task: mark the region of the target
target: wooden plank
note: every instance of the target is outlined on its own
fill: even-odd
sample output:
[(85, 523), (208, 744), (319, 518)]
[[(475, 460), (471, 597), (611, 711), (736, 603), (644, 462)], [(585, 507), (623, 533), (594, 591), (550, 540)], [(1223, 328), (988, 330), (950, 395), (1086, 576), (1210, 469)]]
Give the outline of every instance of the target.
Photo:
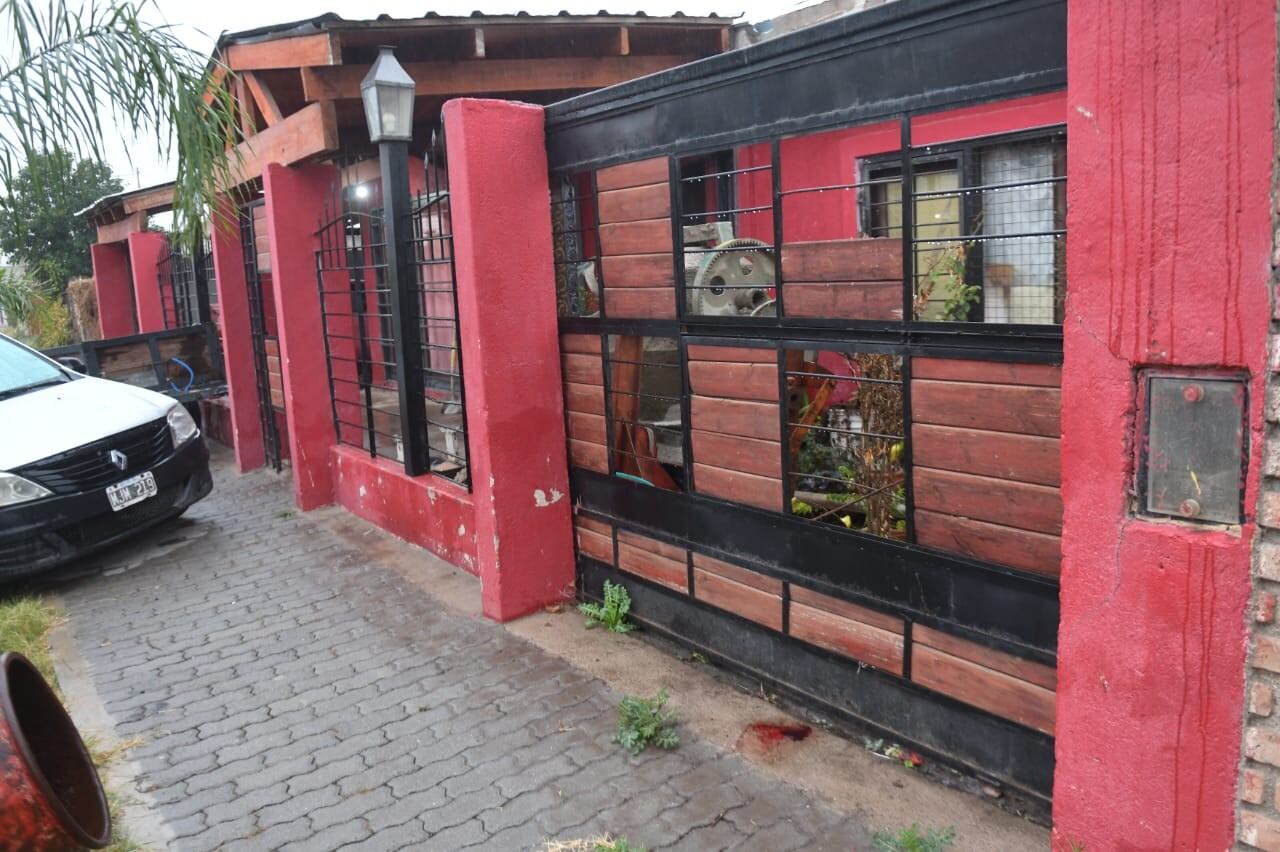
[(901, 281), (804, 283), (787, 280), (784, 284), (785, 309), (788, 316), (798, 317), (901, 320), (903, 313), (903, 289)]
[(1053, 535), (1061, 535), (1063, 510), (1060, 491), (1053, 487), (933, 469), (915, 465), (913, 475), (914, 503), (917, 508)]
[(604, 404), (604, 393), (602, 385), (593, 385), (569, 382), (565, 384), (565, 402), (568, 411), (602, 415), (605, 413)]
[(791, 588), (791, 600), (810, 607), (826, 611), (844, 618), (864, 623), (888, 632), (903, 635), (905, 631), (904, 621), (899, 617), (876, 611), (854, 603), (817, 592), (811, 589), (793, 584)]
[(174, 185), (171, 183), (160, 186), (154, 187), (128, 195), (122, 200), (124, 211), (128, 214), (139, 212), (151, 213), (171, 209), (173, 205), (174, 195)]
[(790, 604), (789, 620), (790, 636), (897, 675), (903, 674), (903, 659), (904, 639), (902, 635), (798, 602), (793, 599)]
[(945, 653), (1032, 683), (1046, 689), (1056, 690), (1057, 680), (1056, 671), (1054, 667), (999, 651), (977, 643), (918, 624), (913, 624), (912, 639), (915, 645), (923, 644)]
[(254, 101), (263, 117), (266, 126), (270, 127), (280, 122), (283, 118), (282, 114), (274, 97), (270, 90), (266, 85), (255, 73), (246, 71), (242, 76)]
[(915, 529), (918, 543), (977, 559), (1003, 565), (1056, 579), (1060, 575), (1061, 553), (1061, 539), (1056, 536), (1016, 529), (971, 519), (961, 518), (918, 509), (915, 513)]
[(665, 253), (670, 261), (672, 246), (671, 221), (668, 217), (630, 222), (623, 222), (600, 225), (601, 250), (604, 255), (624, 255)]
[[(404, 69), (414, 81), (416, 96), (457, 97), (482, 94), (507, 94), (556, 90), (585, 90), (601, 88), (684, 64), (695, 57), (683, 54), (573, 57), (572, 61), (558, 61), (539, 58), (527, 59), (495, 59), (424, 62), (404, 62)], [(360, 97), (360, 83), (367, 71), (367, 67), (311, 63), (301, 69), (304, 99), (308, 101), (355, 99)]]
[(780, 443), (693, 429), (691, 434), (693, 449), (693, 460), (697, 463), (725, 469), (739, 471), (777, 479), (781, 479)]
[(575, 536), (579, 552), (611, 566), (614, 562), (613, 543), (611, 538), (578, 526), (575, 530)]
[(674, 287), (658, 288), (639, 288), (617, 289), (605, 287), (605, 297), (609, 318), (672, 319), (676, 318), (675, 294)]
[(562, 353), (589, 354), (599, 355), (602, 350), (601, 339), (599, 335), (589, 334), (561, 334), (560, 339), (560, 349)]
[(238, 159), (231, 162), (232, 180), (237, 184), (260, 177), (269, 163), (290, 165), (312, 157), (338, 150), (339, 146), (336, 117), (332, 102), (321, 102), (309, 105), (287, 117), (274, 126), (267, 128), (236, 146)]
[(687, 557), (686, 549), (637, 533), (620, 529), (617, 533), (618, 541), (645, 551), (653, 553), (666, 559), (684, 564)]
[(619, 288), (667, 288), (674, 291), (674, 270), (672, 254), (646, 254), (644, 255), (630, 255), (604, 256), (600, 262), (605, 286), (611, 290)]
[(779, 397), (779, 381), (776, 363), (766, 363), (742, 364), (730, 362), (711, 362), (689, 361), (688, 369), (691, 388), (693, 393), (707, 396), (776, 402)]
[(779, 413), (777, 404), (716, 398), (694, 395), (691, 404), (691, 428), (733, 435), (775, 441), (779, 439)]
[(571, 440), (568, 443), (568, 452), (570, 465), (606, 474), (609, 472), (607, 453), (607, 449), (604, 445)]
[(772, 594), (696, 567), (694, 573), (696, 598), (774, 630), (782, 630), (782, 600), (780, 594)]
[(971, 382), (993, 384), (1025, 385), (1051, 387), (1061, 387), (1061, 367), (1057, 365), (984, 361), (964, 359), (946, 359), (922, 357), (916, 357), (912, 359), (911, 370), (913, 378)]
[(247, 139), (255, 134), (256, 130), (249, 105), (249, 99), (243, 76), (236, 76), (232, 81), (232, 88), (233, 98), (236, 104), (236, 111), (241, 137)]
[(1060, 437), (1061, 392), (1055, 388), (917, 380), (913, 378), (911, 386), (913, 422), (1051, 437)]
[(783, 584), (781, 580), (694, 551), (692, 559), (695, 568), (712, 574), (716, 574), (740, 584), (755, 588), (773, 595), (781, 595)]
[(575, 525), (607, 537), (612, 538), (614, 528), (611, 524), (582, 514), (575, 514), (572, 521)]
[(646, 186), (600, 192), (598, 196), (599, 222), (604, 223), (624, 222), (664, 218), (670, 216), (670, 190), (667, 182)]
[(782, 265), (788, 282), (837, 282), (902, 280), (903, 256), (902, 240), (898, 238), (864, 238), (839, 240), (784, 243), (782, 251)]
[[(232, 70), (238, 71), (295, 68), (320, 65), (327, 66), (341, 61), (340, 55), (335, 51), (328, 32), (308, 35), (279, 38), (248, 44), (230, 44), (226, 50), (226, 63)], [(364, 66), (352, 69), (362, 75), (368, 71)]]
[(1051, 690), (942, 652), (925, 645), (913, 645), (911, 681), (1020, 724), (1039, 730), (1052, 736), (1055, 728), (1055, 693)]
[(608, 167), (598, 170), (596, 174), (597, 190), (601, 192), (651, 184), (666, 184), (669, 180), (669, 165), (667, 157), (657, 157), (649, 159), (636, 161)]
[(606, 445), (606, 427), (605, 418), (599, 415), (569, 412), (567, 417), (568, 435), (573, 440)]
[(688, 357), (690, 361), (737, 362), (777, 364), (777, 351), (772, 348), (761, 348), (689, 344), (688, 349)]
[(694, 464), (695, 488), (697, 492), (730, 501), (754, 506), (771, 511), (782, 511), (783, 493), (781, 480), (699, 464)]
[(688, 592), (688, 573), (686, 563), (674, 561), (644, 550), (630, 544), (623, 544), (620, 539), (618, 546), (618, 569), (645, 578), (651, 581), (684, 593)]
[(912, 429), (912, 462), (920, 466), (968, 473), (1051, 486), (1060, 485), (1060, 439), (1054, 438), (923, 424), (915, 424)]
[(147, 226), (147, 216), (145, 212), (138, 212), (123, 219), (109, 224), (96, 226), (96, 243), (103, 244), (126, 240), (130, 234), (145, 231)]
[(565, 382), (590, 385), (603, 385), (603, 360), (598, 356), (579, 354), (567, 353), (561, 355), (562, 373)]

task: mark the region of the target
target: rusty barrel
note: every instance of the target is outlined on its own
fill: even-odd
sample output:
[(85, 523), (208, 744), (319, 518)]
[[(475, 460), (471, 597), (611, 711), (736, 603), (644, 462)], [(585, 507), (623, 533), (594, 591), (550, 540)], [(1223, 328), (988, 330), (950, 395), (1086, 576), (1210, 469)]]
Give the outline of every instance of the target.
[(0, 655), (0, 850), (31, 850), (35, 852), (105, 847), (111, 839), (109, 807), (97, 773), (78, 731), (62, 704), (36, 668), (21, 653), (9, 652)]

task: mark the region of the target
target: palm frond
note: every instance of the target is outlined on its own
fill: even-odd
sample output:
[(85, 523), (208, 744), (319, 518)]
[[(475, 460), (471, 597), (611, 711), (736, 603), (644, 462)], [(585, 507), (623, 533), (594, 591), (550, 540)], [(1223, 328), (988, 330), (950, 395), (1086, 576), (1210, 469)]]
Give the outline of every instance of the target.
[(0, 0), (0, 32), (8, 32), (11, 43), (0, 50), (0, 83), (0, 180), (7, 184), (31, 157), (61, 147), (82, 158), (103, 159), (107, 116), (115, 127), (154, 137), (159, 156), (177, 155), (174, 213), (176, 229), (193, 238), (199, 233), (219, 191), (233, 184), (236, 116), (234, 99), (226, 88), (209, 86), (214, 74), (230, 73), (185, 46), (170, 26), (149, 24), (143, 18), (153, 0), (127, 0), (105, 4), (92, 0), (84, 6), (72, 0), (49, 0), (39, 5), (33, 0)]

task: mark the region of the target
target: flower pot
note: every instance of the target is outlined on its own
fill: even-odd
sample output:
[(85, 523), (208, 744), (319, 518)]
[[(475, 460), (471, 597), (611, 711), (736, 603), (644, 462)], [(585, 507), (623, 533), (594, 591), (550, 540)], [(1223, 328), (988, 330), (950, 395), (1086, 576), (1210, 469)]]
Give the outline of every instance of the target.
[(111, 830), (108, 806), (97, 772), (72, 720), (36, 668), (21, 654), (9, 652), (0, 655), (0, 849), (41, 851), (104, 848), (110, 840)]

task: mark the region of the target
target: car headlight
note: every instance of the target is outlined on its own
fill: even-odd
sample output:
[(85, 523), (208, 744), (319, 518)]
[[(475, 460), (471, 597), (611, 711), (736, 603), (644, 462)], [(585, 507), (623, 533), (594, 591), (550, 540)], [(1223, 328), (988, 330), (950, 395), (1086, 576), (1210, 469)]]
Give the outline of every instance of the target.
[(45, 497), (52, 496), (52, 492), (40, 485), (17, 475), (8, 473), (0, 472), (0, 507), (10, 506), (39, 499)]
[(200, 430), (192, 417), (182, 405), (176, 405), (168, 412), (167, 420), (171, 433), (174, 447), (176, 448), (199, 435)]

